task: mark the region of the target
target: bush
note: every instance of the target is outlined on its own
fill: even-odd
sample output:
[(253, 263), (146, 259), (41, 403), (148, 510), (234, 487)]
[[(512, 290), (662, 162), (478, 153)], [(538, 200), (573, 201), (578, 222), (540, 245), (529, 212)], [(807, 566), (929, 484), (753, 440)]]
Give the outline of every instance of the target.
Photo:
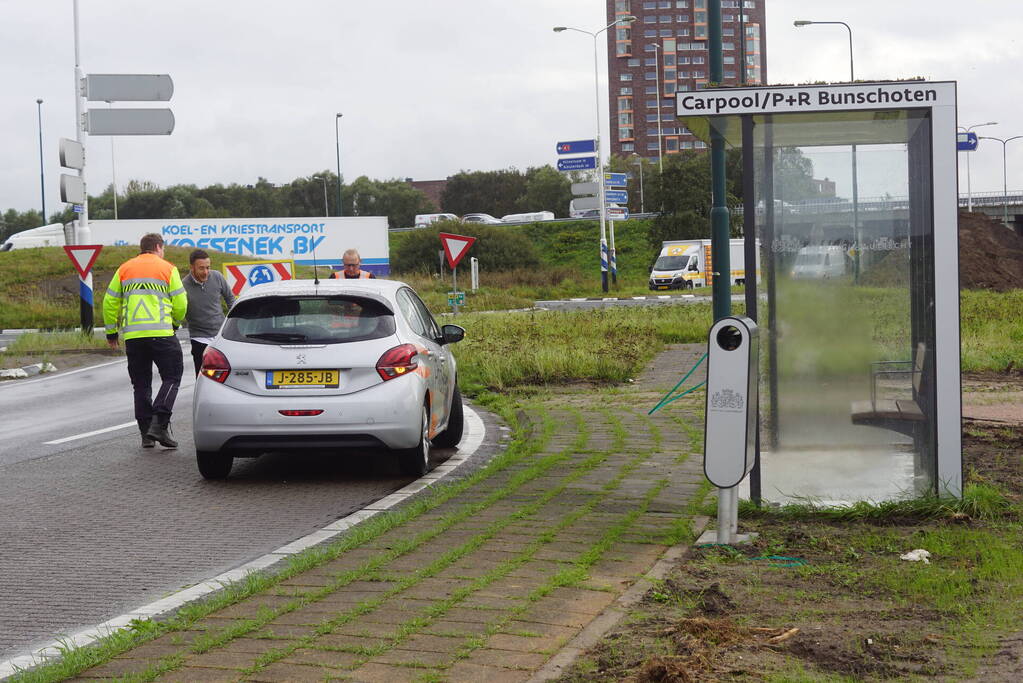
[[(473, 256), (481, 260), (481, 266), (490, 272), (536, 267), (541, 263), (538, 250), (521, 231), (502, 226), (479, 224), (466, 224), (454, 221), (444, 221), (408, 234), (395, 249), (390, 263), (397, 273), (426, 272), (438, 272), (438, 251), (442, 249), (438, 233), (446, 232), (475, 237), (476, 241), (463, 258), (463, 262)], [(444, 271), (450, 272), (445, 264)]]

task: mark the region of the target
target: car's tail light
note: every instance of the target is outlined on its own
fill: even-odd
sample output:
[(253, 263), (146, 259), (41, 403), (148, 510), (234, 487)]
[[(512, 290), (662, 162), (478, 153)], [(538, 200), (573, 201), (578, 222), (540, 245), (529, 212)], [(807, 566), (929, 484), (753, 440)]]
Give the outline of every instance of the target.
[(384, 381), (405, 375), (415, 370), (419, 366), (415, 359), (419, 351), (411, 344), (402, 344), (388, 350), (381, 356), (376, 365), (376, 370)]
[(304, 410), (279, 410), (279, 413), (285, 416), (316, 416), (325, 412), (321, 409), (310, 409)]
[(231, 372), (231, 367), (226, 357), (222, 352), (209, 345), (204, 352), (200, 373), (205, 376), (219, 383), (224, 383)]

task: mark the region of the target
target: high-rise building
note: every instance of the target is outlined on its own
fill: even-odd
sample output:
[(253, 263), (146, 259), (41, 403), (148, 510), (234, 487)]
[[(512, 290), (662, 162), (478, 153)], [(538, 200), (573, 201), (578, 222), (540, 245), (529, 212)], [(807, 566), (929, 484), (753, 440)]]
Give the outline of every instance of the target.
[[(608, 23), (622, 16), (636, 16), (635, 22), (612, 27), (608, 32), (610, 146), (604, 146), (614, 155), (627, 157), (634, 153), (648, 159), (707, 146), (689, 133), (676, 119), (675, 94), (705, 87), (709, 79), (707, 0), (606, 0)], [(721, 0), (723, 63), (723, 83), (729, 85), (745, 84), (753, 85), (766, 83), (765, 0)]]

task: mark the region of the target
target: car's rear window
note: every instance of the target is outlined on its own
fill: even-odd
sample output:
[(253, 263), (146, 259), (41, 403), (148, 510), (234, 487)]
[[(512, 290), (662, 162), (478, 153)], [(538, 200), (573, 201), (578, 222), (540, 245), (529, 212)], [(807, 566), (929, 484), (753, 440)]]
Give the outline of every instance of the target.
[(385, 337), (395, 333), (394, 315), (382, 304), (372, 299), (350, 296), (331, 296), (327, 297), (261, 297), (240, 302), (233, 308), (227, 318), (222, 333), (223, 337), (230, 340), (264, 344), (332, 344), (367, 340)]

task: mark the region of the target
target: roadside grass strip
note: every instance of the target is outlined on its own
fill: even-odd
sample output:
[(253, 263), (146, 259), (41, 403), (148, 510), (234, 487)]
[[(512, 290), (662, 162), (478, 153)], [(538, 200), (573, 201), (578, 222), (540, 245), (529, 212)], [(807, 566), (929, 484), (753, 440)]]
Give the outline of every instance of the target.
[[(495, 475), (525, 461), (545, 447), (553, 432), (553, 425), (541, 412), (539, 433), (526, 435), (527, 428), (510, 411), (503, 416), (514, 426), (512, 439), (507, 449), (482, 468), (459, 481), (437, 487), (425, 498), (411, 502), (401, 509), (384, 513), (366, 520), (348, 530), (342, 540), (308, 549), (288, 557), (286, 567), (275, 574), (251, 573), (236, 581), (225, 585), (223, 590), (207, 599), (181, 607), (172, 618), (162, 622), (141, 620), (83, 647), (71, 646), (62, 651), (59, 659), (16, 674), (8, 679), (13, 683), (46, 683), (62, 680), (104, 663), (116, 656), (165, 634), (187, 630), (201, 619), (336, 558), (345, 552), (381, 536), (387, 532), (438, 507), (449, 500)], [(556, 453), (512, 475), (511, 481), (488, 497), (497, 500), (556, 464), (560, 457)], [(448, 526), (490, 504), (465, 505), (462, 511), (455, 513)], [(366, 570), (371, 573), (378, 563), (369, 562)]]
[[(365, 657), (354, 666), (360, 665), (396, 647), (440, 618), (471, 596), (529, 561), (539, 549), (554, 542), (558, 534), (572, 526), (604, 500), (651, 452), (646, 450), (631, 457), (620, 469), (616, 476), (602, 486), (601, 491), (590, 494), (590, 500), (567, 515), (552, 528), (546, 530), (530, 542), (514, 557), (506, 560), (427, 609), (424, 614), (399, 624), (387, 638), (388, 644), (358, 652)], [(609, 456), (608, 451), (598, 451), (583, 460), (555, 487), (545, 492), (539, 499), (500, 521), (494, 523), (467, 543), (447, 553), (432, 565), (403, 581), (401, 586), (389, 592), (386, 597), (392, 597), (468, 555), (512, 523), (534, 515), (565, 491), (568, 486), (605, 461)], [(585, 570), (604, 554), (618, 536), (646, 509), (646, 505), (667, 483), (662, 481), (655, 485), (642, 506), (627, 513), (624, 520), (613, 526), (568, 569), (563, 569), (543, 586), (527, 595), (527, 603), (512, 610), (500, 625), (487, 628), (487, 637), (499, 631), (503, 624), (524, 612), (534, 602), (558, 587), (576, 584), (585, 577)], [(292, 643), (288, 648), (260, 657), (255, 666), (244, 671), (245, 675), (251, 675), (299, 649), (316, 646), (316, 640), (367, 612), (367, 607), (377, 607), (387, 599), (383, 598), (361, 603), (356, 608), (318, 626), (315, 633)], [(455, 657), (462, 660), (486, 642), (482, 636), (470, 636)], [(616, 438), (609, 451), (619, 451), (624, 443), (624, 434), (619, 424), (613, 423)], [(581, 433), (574, 452), (585, 453), (580, 444), (585, 442), (585, 431)], [(392, 665), (422, 668), (425, 664), (412, 662)]]
[[(593, 454), (581, 461), (554, 487), (543, 493), (538, 499), (503, 519), (491, 523), (486, 529), (462, 545), (450, 550), (428, 566), (401, 580), (398, 586), (379, 598), (362, 602), (353, 609), (321, 623), (313, 634), (299, 640), (270, 657), (262, 657), (254, 668), (245, 670), (245, 674), (254, 674), (261, 668), (280, 660), (298, 649), (315, 645), (316, 639), (333, 631), (381, 605), (389, 598), (394, 597), (472, 553), (511, 524), (532, 516), (565, 491), (567, 487), (608, 458), (608, 454), (602, 451)], [(575, 522), (600, 500), (596, 494), (593, 500), (566, 516), (552, 529), (548, 529), (528, 544), (516, 557), (505, 561), (468, 585), (460, 588), (451, 596), (436, 603), (426, 610), (425, 614), (402, 623), (386, 639), (389, 643), (365, 653), (366, 661), (395, 647), (412, 635), (420, 631), (471, 595), (502, 577), (531, 558), (539, 548), (551, 542), (558, 532)], [(581, 417), (577, 415), (576, 420), (580, 432), (570, 452), (577, 454), (586, 453), (583, 448), (588, 435)]]

